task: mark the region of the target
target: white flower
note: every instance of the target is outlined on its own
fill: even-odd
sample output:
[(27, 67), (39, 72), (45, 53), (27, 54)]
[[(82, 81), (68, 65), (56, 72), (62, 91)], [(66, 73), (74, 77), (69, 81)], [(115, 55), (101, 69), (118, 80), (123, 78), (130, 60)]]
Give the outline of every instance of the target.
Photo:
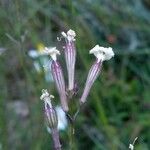
[(70, 29), (70, 31), (69, 29), (67, 33), (63, 32), (61, 32), (62, 36), (68, 40), (70, 42), (75, 41), (75, 37), (76, 35), (75, 31), (74, 31)]
[(111, 59), (113, 56), (114, 58), (114, 53), (111, 47), (105, 48), (106, 47), (102, 47), (98, 45), (97, 45), (88, 52), (91, 54), (93, 54), (97, 57), (98, 61), (99, 63), (99, 61), (103, 61)]
[(39, 52), (38, 52), (35, 50), (30, 50), (28, 53), (28, 55), (32, 58), (36, 58), (40, 56)]
[(61, 130), (65, 130), (67, 126), (67, 120), (65, 112), (62, 110), (61, 106), (57, 106), (56, 108), (56, 112), (58, 117), (58, 129)]
[(134, 150), (134, 147), (131, 143), (129, 146), (129, 149)]
[(44, 100), (45, 106), (45, 110), (46, 108), (47, 103), (51, 109), (52, 108), (51, 99), (51, 98), (55, 98), (54, 97), (53, 95), (49, 95), (48, 91), (46, 90), (48, 89), (43, 89), (42, 92), (42, 94), (40, 98), (42, 100)]
[(129, 149), (134, 150), (134, 145), (136, 141), (138, 138), (139, 137), (136, 137), (131, 145), (130, 143), (129, 145)]
[(55, 62), (57, 58), (56, 56), (57, 54), (60, 55), (59, 49), (58, 51), (56, 48), (57, 47), (53, 47), (51, 48), (45, 47), (45, 51), (44, 49), (45, 54), (50, 55)]

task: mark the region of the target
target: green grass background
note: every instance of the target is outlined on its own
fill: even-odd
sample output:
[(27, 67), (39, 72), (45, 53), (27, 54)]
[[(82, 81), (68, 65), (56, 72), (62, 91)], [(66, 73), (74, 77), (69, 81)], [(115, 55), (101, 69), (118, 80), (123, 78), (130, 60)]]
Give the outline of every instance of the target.
[[(136, 150), (150, 150), (150, 68), (150, 0), (55, 0), (0, 0), (0, 46), (7, 49), (4, 53), (0, 55), (0, 150), (23, 150), (27, 149), (36, 150), (48, 150), (52, 149), (52, 143), (50, 135), (47, 132), (44, 124), (42, 103), (39, 98), (41, 94), (41, 89), (46, 88), (56, 95), (56, 103), (59, 102), (57, 92), (53, 84), (47, 83), (44, 78), (44, 73), (38, 74), (33, 67), (33, 62), (27, 53), (30, 48), (35, 48), (37, 44), (41, 42), (47, 46), (61, 46), (55, 38), (60, 35), (60, 31), (65, 31), (71, 28), (76, 31), (77, 35), (76, 40), (77, 53), (76, 76), (79, 86), (79, 92), (78, 96), (80, 96), (84, 85), (89, 68), (94, 61), (94, 57), (88, 54), (89, 50), (97, 44), (104, 46), (109, 46), (113, 47), (116, 56), (108, 62), (104, 62), (103, 69), (100, 76), (92, 88), (87, 104), (77, 120), (75, 129), (76, 145), (77, 149), (96, 150), (126, 150), (135, 137), (138, 137), (135, 147)], [(8, 106), (16, 101), (21, 101), (27, 104), (30, 113), (24, 118), (18, 117)], [(66, 131), (62, 131), (60, 134), (63, 149), (69, 150), (68, 143), (68, 136)]]

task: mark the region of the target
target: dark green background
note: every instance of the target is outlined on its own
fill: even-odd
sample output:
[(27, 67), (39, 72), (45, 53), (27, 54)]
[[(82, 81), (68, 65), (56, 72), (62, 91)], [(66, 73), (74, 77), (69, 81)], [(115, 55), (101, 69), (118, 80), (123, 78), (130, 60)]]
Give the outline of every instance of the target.
[[(50, 135), (46, 131), (43, 116), (43, 104), (39, 98), (41, 94), (41, 89), (46, 88), (52, 92), (56, 97), (55, 103), (59, 102), (57, 94), (53, 84), (46, 83), (44, 79), (44, 72), (38, 75), (33, 66), (33, 60), (27, 54), (28, 50), (32, 48), (36, 48), (36, 45), (41, 42), (47, 46), (55, 46), (60, 47), (56, 38), (62, 31), (66, 31), (71, 28), (76, 31), (77, 35), (76, 40), (76, 45), (78, 53), (76, 68), (76, 79), (79, 85), (79, 90), (78, 97), (81, 95), (83, 86), (85, 82), (88, 70), (95, 58), (88, 54), (90, 49), (97, 44), (104, 46), (109, 46), (113, 47), (115, 53), (115, 57), (109, 61), (104, 63), (101, 75), (95, 83), (88, 98), (88, 102), (85, 108), (79, 116), (76, 123), (76, 145), (78, 149), (95, 150), (127, 150), (130, 142), (131, 144), (135, 137), (138, 137), (135, 147), (136, 150), (150, 150), (150, 62), (150, 0), (54, 0), (0, 0), (0, 46), (7, 49), (4, 53), (0, 55), (0, 150), (48, 150), (52, 149), (52, 144)], [(25, 116), (21, 116), (16, 113), (16, 102), (22, 102), (27, 108), (28, 112)], [(66, 130), (60, 133), (63, 150), (68, 148), (68, 136)]]

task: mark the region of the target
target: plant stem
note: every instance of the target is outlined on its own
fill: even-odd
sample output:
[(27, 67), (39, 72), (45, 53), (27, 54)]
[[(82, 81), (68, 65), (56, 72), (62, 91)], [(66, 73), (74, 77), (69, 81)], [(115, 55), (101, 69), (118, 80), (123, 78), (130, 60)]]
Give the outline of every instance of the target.
[(61, 150), (61, 144), (60, 143), (58, 130), (59, 129), (55, 128), (53, 129), (52, 130), (52, 137), (54, 145), (54, 149), (57, 150)]
[(75, 137), (74, 138), (75, 133), (74, 128), (74, 122), (72, 122), (71, 124), (70, 122), (69, 133), (69, 146), (70, 150), (76, 150)]

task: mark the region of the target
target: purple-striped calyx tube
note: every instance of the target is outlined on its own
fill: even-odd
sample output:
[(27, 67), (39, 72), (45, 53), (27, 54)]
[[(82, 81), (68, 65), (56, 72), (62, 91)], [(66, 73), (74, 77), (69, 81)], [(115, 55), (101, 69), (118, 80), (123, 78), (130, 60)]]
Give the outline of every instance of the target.
[(74, 89), (74, 79), (75, 69), (76, 53), (75, 43), (73, 42), (75, 42), (75, 38), (76, 34), (75, 31), (74, 31), (70, 29), (67, 33), (63, 32), (61, 33), (62, 35), (65, 39), (65, 43), (66, 43), (64, 47), (65, 59), (67, 68), (68, 76), (68, 90), (71, 91)]
[(84, 89), (83, 93), (80, 99), (80, 104), (81, 104), (85, 103), (88, 95), (93, 84), (97, 78), (100, 73), (102, 65), (102, 63), (103, 61), (111, 59), (113, 56), (114, 58), (114, 53), (111, 47), (108, 48), (102, 47), (98, 45), (97, 45), (89, 51), (89, 54), (94, 54), (96, 58), (96, 60), (92, 66), (91, 67), (88, 74)]
[(66, 91), (64, 90), (66, 90), (64, 77), (63, 74), (62, 69), (57, 59), (57, 55), (60, 55), (60, 52), (55, 48), (57, 47), (49, 48), (45, 47), (45, 53), (51, 56), (52, 60), (51, 66), (51, 70), (52, 72), (53, 78), (55, 82), (56, 87), (59, 94), (60, 99), (62, 108), (65, 112), (68, 112), (69, 108), (68, 109), (68, 104), (66, 95)]
[(51, 129), (52, 137), (54, 145), (55, 150), (61, 150), (61, 146), (59, 138), (58, 127), (58, 119), (57, 114), (54, 107), (53, 106), (51, 102), (51, 99), (55, 97), (53, 95), (49, 95), (48, 91), (44, 89), (42, 90), (42, 94), (40, 98), (40, 99), (44, 101), (45, 118), (46, 120), (47, 126)]
[(53, 106), (52, 107), (51, 99), (55, 97), (53, 95), (49, 95), (48, 91), (45, 89), (42, 90), (42, 94), (40, 98), (40, 99), (44, 101), (44, 106), (45, 114), (46, 122), (48, 126), (50, 129), (57, 128), (58, 124), (58, 120), (56, 112)]

